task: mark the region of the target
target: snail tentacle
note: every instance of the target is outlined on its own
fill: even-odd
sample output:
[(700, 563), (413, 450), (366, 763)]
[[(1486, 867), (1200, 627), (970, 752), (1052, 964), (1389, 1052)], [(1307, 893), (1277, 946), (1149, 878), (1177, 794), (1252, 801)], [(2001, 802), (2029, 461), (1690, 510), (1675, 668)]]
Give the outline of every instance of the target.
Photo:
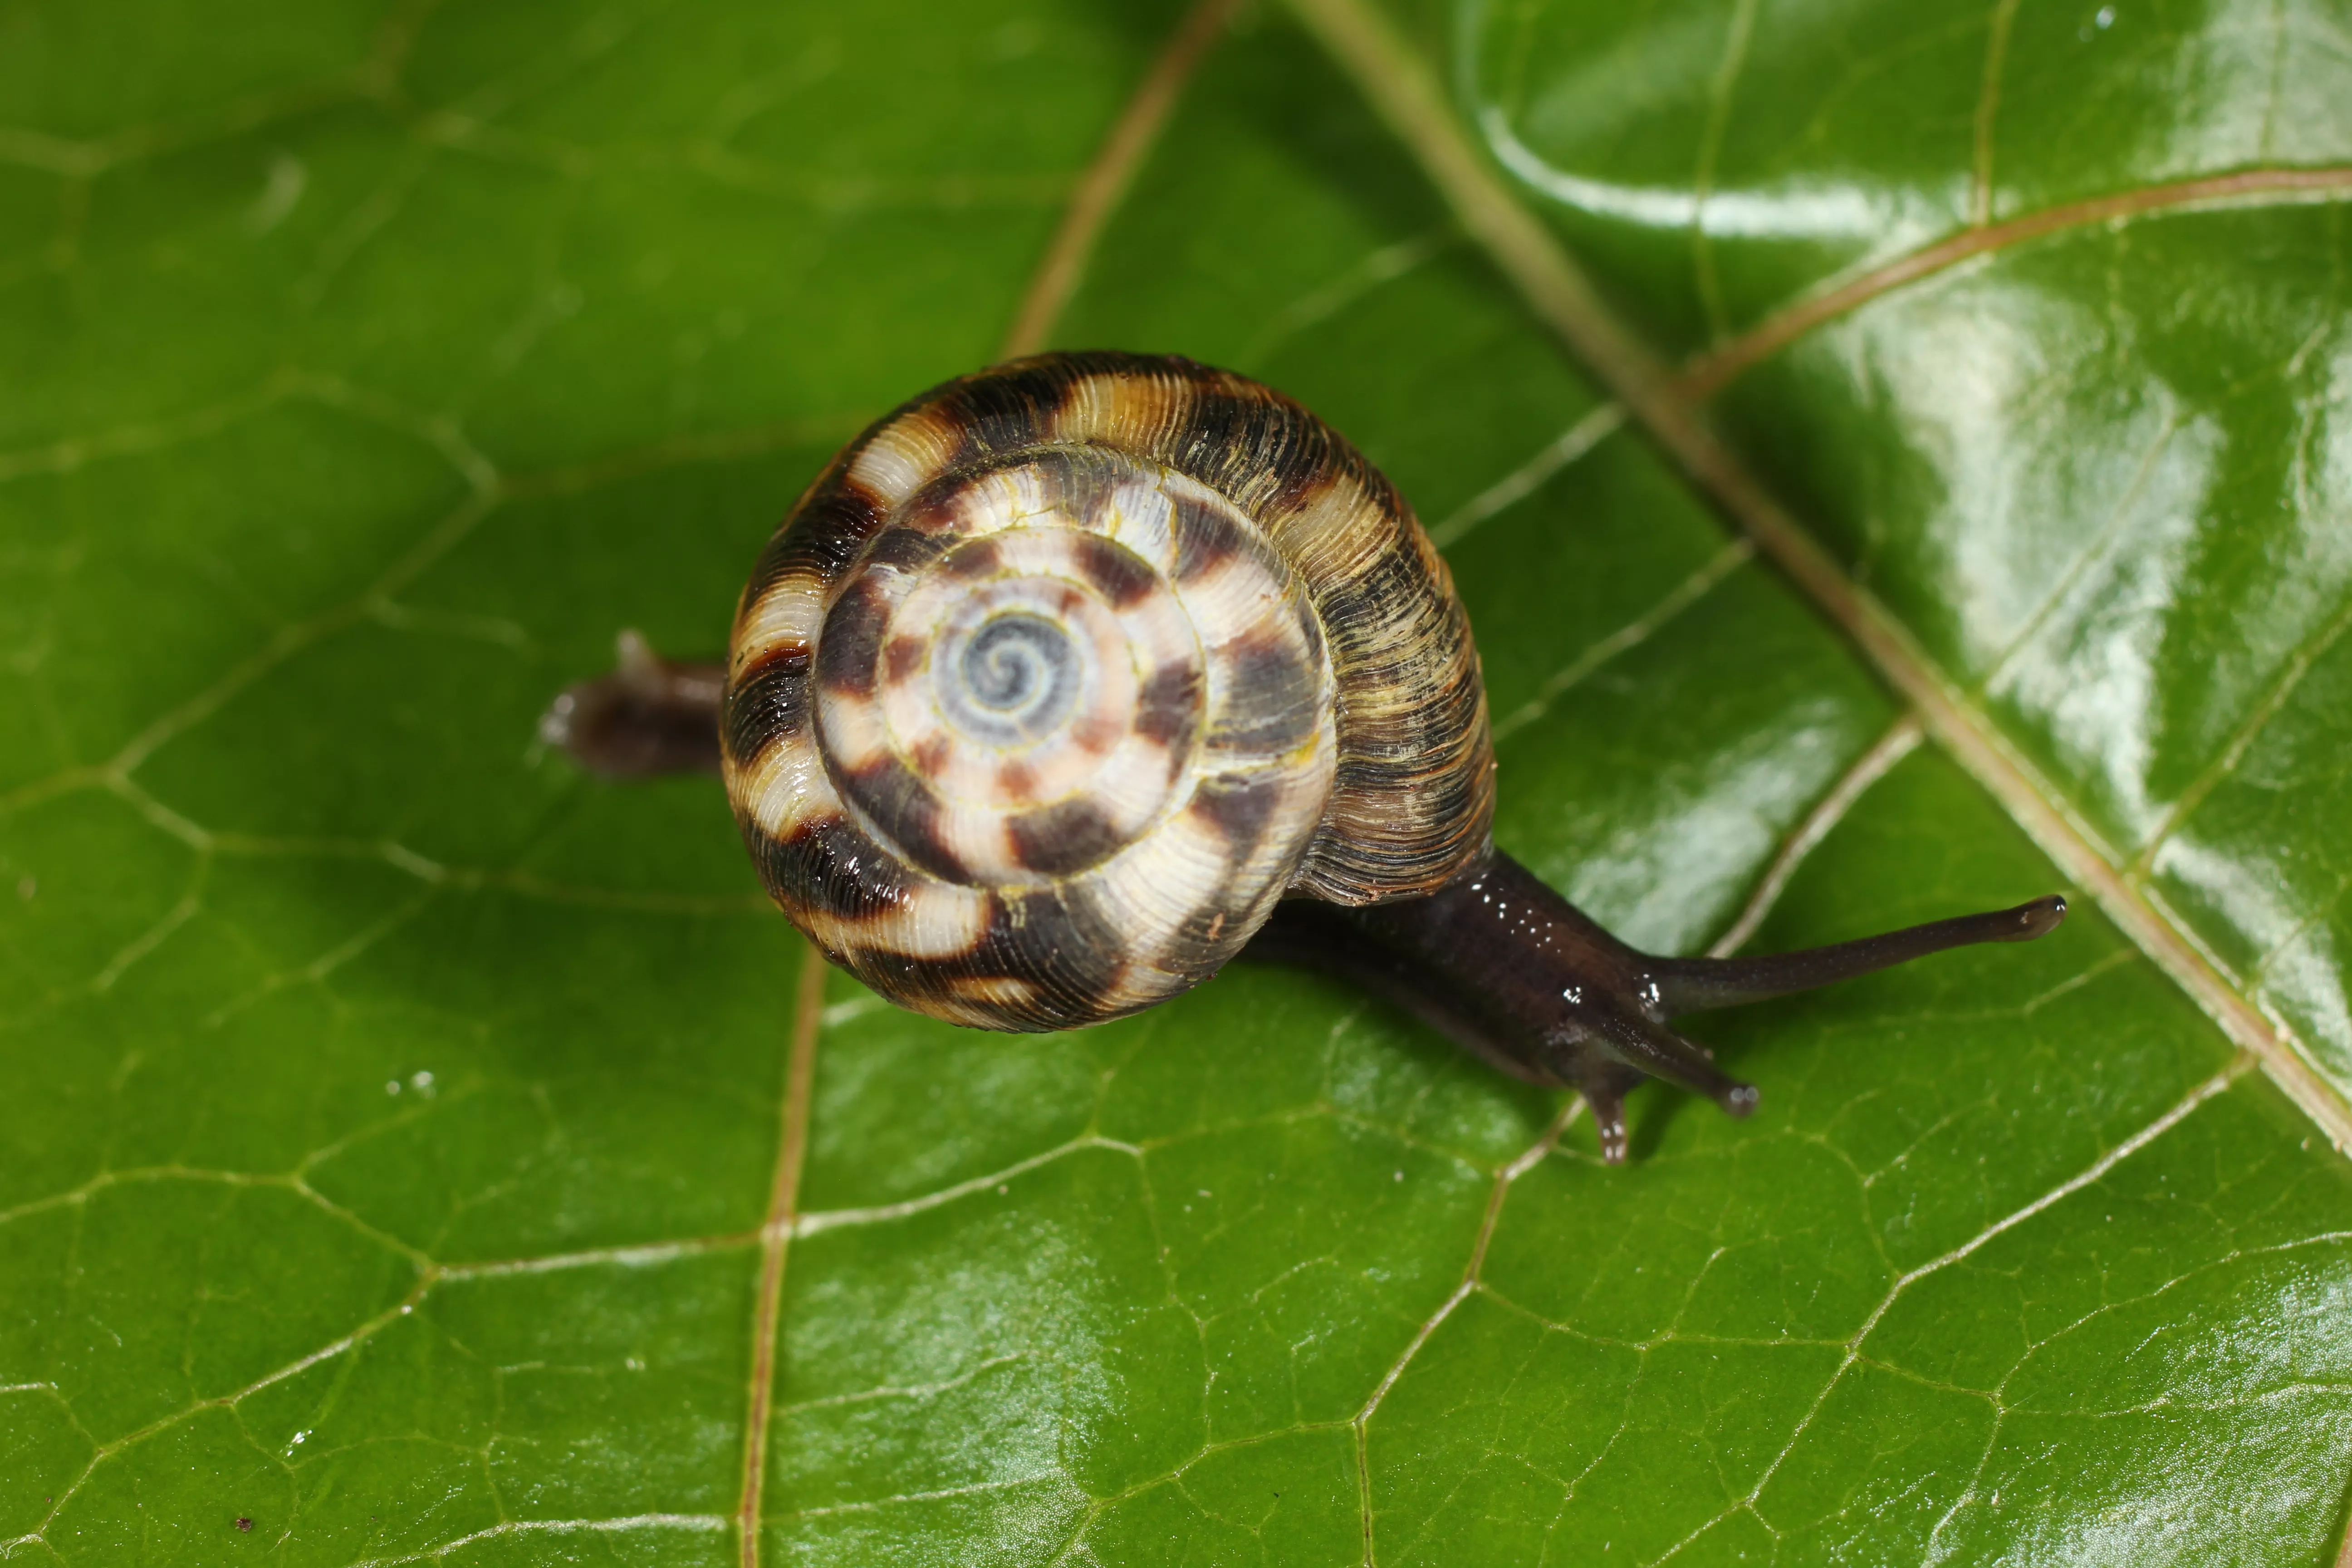
[(1668, 1016), (1745, 1004), (1810, 989), (1961, 945), (2033, 940), (2056, 928), (2068, 910), (2063, 896), (2051, 895), (2011, 908), (1946, 919), (1834, 945), (1770, 955), (1721, 959), (1651, 958), (1648, 962)]

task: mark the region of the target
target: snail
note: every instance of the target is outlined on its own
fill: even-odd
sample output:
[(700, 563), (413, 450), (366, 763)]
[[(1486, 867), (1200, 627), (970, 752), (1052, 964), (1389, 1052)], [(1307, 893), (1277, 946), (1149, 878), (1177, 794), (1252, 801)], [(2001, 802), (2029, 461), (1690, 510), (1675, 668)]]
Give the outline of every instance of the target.
[(625, 633), (620, 670), (562, 693), (541, 731), (592, 770), (614, 775), (718, 770), (767, 893), (832, 960), (890, 1001), (959, 1024), (1008, 1031), (1076, 1027), (1135, 1013), (1192, 987), (1237, 957), (1332, 971), (1410, 1010), (1508, 1074), (1583, 1094), (1608, 1162), (1625, 1157), (1624, 1093), (1646, 1076), (1670, 1080), (1744, 1116), (1757, 1097), (1669, 1023), (1676, 1016), (1803, 990), (1961, 944), (2040, 937), (2065, 914), (2058, 896), (1801, 952), (1716, 960), (1645, 955), (1617, 941), (1490, 841), (1496, 769), (1477, 656), (1448, 571), (1396, 489), (1343, 438), (1292, 400), (1254, 381), (1178, 358), (1083, 352), (1028, 357), (946, 383), (905, 403), (855, 438), (814, 480), (761, 555), (740, 598), (725, 667), (669, 662)]

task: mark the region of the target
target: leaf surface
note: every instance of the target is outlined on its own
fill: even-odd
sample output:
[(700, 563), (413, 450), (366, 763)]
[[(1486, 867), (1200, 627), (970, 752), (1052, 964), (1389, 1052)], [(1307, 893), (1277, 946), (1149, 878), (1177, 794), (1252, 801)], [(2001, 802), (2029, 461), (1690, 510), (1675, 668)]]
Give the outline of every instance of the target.
[[(1602, 1167), (1571, 1102), (1503, 1080), (1400, 1016), (1318, 980), (1243, 968), (1145, 1017), (1072, 1036), (997, 1038), (929, 1025), (806, 970), (706, 783), (606, 787), (532, 745), (536, 711), (630, 625), (680, 653), (716, 648), (751, 554), (834, 447), (908, 392), (994, 357), (1135, 104), (1182, 89), (1050, 319), (1052, 342), (1186, 352), (1284, 386), (1361, 444), (1433, 525), (1476, 623), (1501, 748), (1499, 841), (1634, 942), (1795, 946), (2049, 891), (2063, 877), (1968, 763), (1921, 732), (1874, 665), (1561, 347), (1341, 70), (1282, 14), (1249, 15), (1195, 62), (1173, 6), (497, 5), (184, 7), (120, 1), (0, 14), (0, 1542), (26, 1563), (1237, 1563), (2326, 1561), (2352, 1474), (2352, 1172), (2142, 943), (2084, 900), (2063, 931), (1702, 1022), (1764, 1101), (1746, 1123), (1656, 1089), (1635, 1096), (1633, 1162)], [(1879, 602), (2056, 814), (2325, 1075), (2352, 1083), (2342, 998), (2346, 621), (2343, 23), (2318, 7), (2253, 26), (2224, 9), (1782, 12), (1750, 2), (1619, 9), (1547, 3), (1397, 14), (1456, 114), (1764, 484)]]

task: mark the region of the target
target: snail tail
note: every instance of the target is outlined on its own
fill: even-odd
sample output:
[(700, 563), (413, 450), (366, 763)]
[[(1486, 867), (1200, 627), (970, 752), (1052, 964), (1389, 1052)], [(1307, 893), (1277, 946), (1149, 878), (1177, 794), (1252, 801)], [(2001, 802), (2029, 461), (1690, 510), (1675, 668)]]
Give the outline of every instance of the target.
[(723, 664), (665, 659), (635, 630), (619, 633), (615, 671), (570, 686), (558, 695), (538, 721), (540, 741), (565, 752), (588, 771), (611, 778), (637, 779), (680, 773), (719, 773), (721, 761), (719, 723), (726, 673)]

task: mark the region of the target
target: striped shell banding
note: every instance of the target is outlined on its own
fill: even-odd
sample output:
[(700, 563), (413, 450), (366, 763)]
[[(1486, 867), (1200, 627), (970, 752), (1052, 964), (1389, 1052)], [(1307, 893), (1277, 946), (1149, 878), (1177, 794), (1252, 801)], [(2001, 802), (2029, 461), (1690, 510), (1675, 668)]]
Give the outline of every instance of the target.
[(740, 602), (730, 650), (721, 734), (724, 779), (758, 872), (773, 900), (833, 958), (891, 1000), (955, 1022), (1008, 1030), (1065, 1027), (1130, 1014), (1194, 984), (1231, 959), (1286, 895), (1360, 906), (1433, 892), (1487, 856), (1494, 764), (1470, 628), (1444, 566), (1396, 491), (1343, 439), (1293, 402), (1254, 382), (1179, 359), (1090, 353), (1021, 361), (946, 384), (898, 408), (845, 447), (802, 499), (762, 555)]

